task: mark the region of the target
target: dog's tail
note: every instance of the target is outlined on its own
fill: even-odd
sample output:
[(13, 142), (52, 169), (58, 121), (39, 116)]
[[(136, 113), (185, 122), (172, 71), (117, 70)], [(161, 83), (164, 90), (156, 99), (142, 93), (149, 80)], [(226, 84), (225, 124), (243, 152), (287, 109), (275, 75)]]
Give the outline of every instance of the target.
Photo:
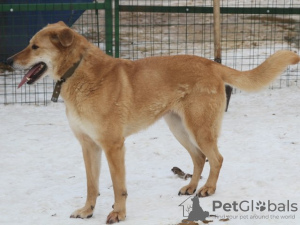
[(295, 52), (285, 50), (281, 50), (272, 55), (256, 68), (248, 71), (241, 72), (230, 68), (225, 66), (219, 67), (220, 71), (217, 71), (221, 74), (223, 81), (238, 88), (242, 90), (249, 91), (256, 91), (262, 89), (268, 85), (274, 80), (290, 65), (299, 63), (300, 58)]

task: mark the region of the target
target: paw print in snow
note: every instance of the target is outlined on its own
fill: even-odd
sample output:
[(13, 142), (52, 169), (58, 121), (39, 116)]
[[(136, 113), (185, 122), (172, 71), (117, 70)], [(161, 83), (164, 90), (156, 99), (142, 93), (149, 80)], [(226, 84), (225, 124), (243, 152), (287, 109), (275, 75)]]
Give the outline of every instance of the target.
[(262, 202), (260, 201), (256, 203), (257, 205), (256, 209), (261, 211), (261, 212), (265, 210), (266, 209), (265, 204), (265, 202)]

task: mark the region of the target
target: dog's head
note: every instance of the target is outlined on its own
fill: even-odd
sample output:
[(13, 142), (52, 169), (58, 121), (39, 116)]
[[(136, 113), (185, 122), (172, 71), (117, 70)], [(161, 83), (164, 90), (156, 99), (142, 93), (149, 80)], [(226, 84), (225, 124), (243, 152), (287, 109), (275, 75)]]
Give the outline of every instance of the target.
[(62, 22), (57, 22), (59, 23), (49, 25), (44, 28), (34, 35), (30, 41), (28, 46), (24, 50), (7, 59), (7, 64), (11, 65), (14, 69), (29, 70), (26, 74), (19, 85), (20, 88), (24, 83), (31, 84), (36, 82), (43, 77), (49, 74), (56, 80), (60, 79), (61, 73), (62, 68), (58, 65), (63, 65), (64, 67), (68, 67), (68, 62), (71, 66), (76, 59), (73, 59), (78, 56), (74, 55), (75, 36), (78, 34), (71, 29)]

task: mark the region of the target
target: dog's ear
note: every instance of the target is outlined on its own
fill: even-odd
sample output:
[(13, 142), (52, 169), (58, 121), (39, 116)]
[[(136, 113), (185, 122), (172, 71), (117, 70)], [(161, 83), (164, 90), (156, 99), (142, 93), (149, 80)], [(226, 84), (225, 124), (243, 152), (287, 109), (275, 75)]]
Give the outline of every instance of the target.
[(58, 37), (60, 41), (61, 44), (65, 47), (66, 47), (70, 46), (73, 42), (74, 38), (74, 34), (72, 30), (69, 28), (65, 28), (63, 29), (58, 33)]
[(54, 44), (58, 44), (59, 43), (64, 47), (68, 47), (73, 43), (74, 39), (74, 35), (73, 31), (69, 28), (64, 28), (52, 34), (51, 35), (51, 40)]
[(50, 26), (54, 27), (52, 26), (61, 26), (68, 27), (63, 21), (59, 21), (59, 22), (51, 24), (46, 25), (49, 27)]
[(59, 22), (56, 23), (60, 25), (63, 26), (68, 27), (63, 21), (59, 21)]

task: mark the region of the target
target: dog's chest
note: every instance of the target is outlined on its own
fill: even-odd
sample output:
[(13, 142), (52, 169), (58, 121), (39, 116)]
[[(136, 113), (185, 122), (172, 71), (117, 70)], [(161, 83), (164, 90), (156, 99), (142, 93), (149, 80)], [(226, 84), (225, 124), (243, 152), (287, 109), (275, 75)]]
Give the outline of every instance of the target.
[(70, 108), (67, 108), (67, 116), (70, 126), (75, 133), (84, 133), (86, 134), (93, 139), (97, 139), (96, 135), (97, 133), (96, 129), (97, 127), (94, 123), (87, 118), (79, 115), (75, 110), (71, 110)]

